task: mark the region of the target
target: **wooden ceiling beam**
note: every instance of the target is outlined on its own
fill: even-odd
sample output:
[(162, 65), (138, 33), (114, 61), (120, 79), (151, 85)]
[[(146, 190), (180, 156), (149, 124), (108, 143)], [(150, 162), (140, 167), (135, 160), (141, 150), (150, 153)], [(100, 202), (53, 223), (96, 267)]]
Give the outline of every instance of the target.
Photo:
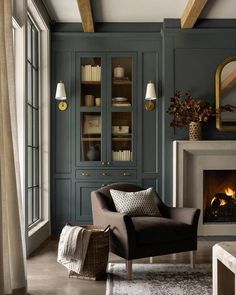
[(207, 0), (189, 0), (181, 18), (181, 28), (184, 29), (189, 28), (193, 28), (194, 25), (202, 11), (204, 7), (207, 2)]
[(90, 0), (77, 0), (77, 2), (80, 14), (81, 15), (82, 25), (84, 32), (94, 32), (94, 24), (92, 12), (91, 4)]

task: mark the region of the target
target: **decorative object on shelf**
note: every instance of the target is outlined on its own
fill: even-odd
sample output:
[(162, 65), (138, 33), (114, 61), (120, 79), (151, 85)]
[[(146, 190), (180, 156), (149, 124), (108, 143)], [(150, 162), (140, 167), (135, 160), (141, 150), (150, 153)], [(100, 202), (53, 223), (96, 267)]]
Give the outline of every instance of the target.
[(93, 115), (86, 115), (84, 116), (83, 133), (86, 134), (101, 134), (101, 116)]
[(91, 161), (98, 161), (100, 158), (100, 153), (97, 147), (98, 146), (90, 145), (89, 149), (86, 155), (87, 155), (87, 158)]
[(131, 104), (126, 97), (115, 97), (113, 98), (112, 99), (112, 106), (123, 106), (121, 107), (126, 106), (131, 106)]
[(116, 97), (112, 98), (112, 101), (115, 102), (123, 102), (127, 101), (127, 98), (125, 97)]
[(89, 106), (88, 107), (94, 106), (94, 96), (92, 95), (87, 94), (84, 98), (85, 98), (85, 106)]
[(149, 81), (147, 85), (145, 100), (145, 108), (147, 111), (151, 111), (155, 109), (155, 105), (154, 100), (158, 99), (157, 98), (156, 92), (155, 90), (155, 86), (153, 82), (151, 81)]
[(125, 72), (124, 68), (119, 65), (118, 66), (114, 68), (114, 78), (123, 78), (125, 74)]
[(112, 133), (115, 134), (128, 134), (129, 132), (129, 126), (112, 126)]
[(65, 87), (63, 82), (61, 80), (57, 85), (55, 99), (60, 101), (58, 105), (59, 110), (64, 111), (66, 110), (68, 106), (67, 102), (64, 101), (67, 99), (66, 96)]
[(98, 107), (102, 106), (101, 105), (101, 98), (100, 97), (96, 97), (95, 100), (95, 105)]
[(189, 123), (189, 140), (192, 141), (197, 141), (202, 139), (202, 135), (201, 122), (193, 122)]
[[(190, 95), (186, 92), (183, 96), (180, 91), (176, 91), (174, 97), (171, 98), (171, 103), (168, 109), (167, 113), (173, 116), (173, 119), (170, 126), (175, 128), (179, 128), (187, 126), (191, 129), (191, 135), (189, 139), (192, 140), (197, 140), (196, 137), (193, 139), (193, 133), (196, 134), (197, 132), (200, 137), (201, 133), (200, 129), (201, 127), (201, 122), (208, 122), (209, 118), (215, 115), (215, 113), (212, 107), (209, 103), (203, 100), (199, 99), (195, 99)], [(191, 124), (191, 128), (189, 123), (199, 123), (200, 125), (196, 126), (196, 124)], [(195, 131), (192, 130), (195, 128)], [(189, 134), (190, 136), (190, 129)]]

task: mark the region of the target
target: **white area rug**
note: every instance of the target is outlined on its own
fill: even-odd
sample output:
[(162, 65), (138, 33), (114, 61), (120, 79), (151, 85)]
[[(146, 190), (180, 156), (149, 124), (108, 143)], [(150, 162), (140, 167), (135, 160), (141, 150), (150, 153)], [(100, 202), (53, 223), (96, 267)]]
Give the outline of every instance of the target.
[(196, 269), (191, 269), (189, 265), (177, 264), (133, 264), (133, 280), (129, 282), (126, 278), (126, 273), (125, 264), (110, 263), (108, 266), (108, 276), (106, 288), (106, 295), (156, 295), (212, 295), (212, 282), (211, 265), (196, 265)]

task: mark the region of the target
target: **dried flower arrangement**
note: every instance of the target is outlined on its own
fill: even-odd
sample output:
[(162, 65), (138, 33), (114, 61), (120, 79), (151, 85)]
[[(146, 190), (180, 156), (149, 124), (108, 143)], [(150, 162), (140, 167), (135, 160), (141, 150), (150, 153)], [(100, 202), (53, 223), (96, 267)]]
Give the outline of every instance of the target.
[(207, 122), (211, 116), (213, 116), (215, 113), (212, 107), (209, 103), (204, 101), (205, 100), (198, 99), (194, 99), (190, 94), (186, 93), (183, 96), (180, 91), (176, 91), (174, 97), (171, 98), (171, 103), (168, 109), (167, 113), (168, 113), (173, 116), (173, 119), (170, 125), (175, 128), (187, 126), (192, 122)]

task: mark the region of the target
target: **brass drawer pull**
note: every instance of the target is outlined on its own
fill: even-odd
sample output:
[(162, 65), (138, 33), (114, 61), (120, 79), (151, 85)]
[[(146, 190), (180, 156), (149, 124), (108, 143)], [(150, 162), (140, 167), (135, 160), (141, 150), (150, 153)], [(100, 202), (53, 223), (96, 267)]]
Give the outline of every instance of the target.
[(110, 176), (112, 174), (104, 172), (103, 171), (102, 176)]
[(123, 172), (123, 176), (130, 176), (132, 175), (128, 172)]
[(100, 163), (103, 165), (101, 166), (105, 166), (106, 163), (104, 162)]
[(90, 173), (86, 172), (82, 172), (81, 175), (84, 176), (90, 176)]

